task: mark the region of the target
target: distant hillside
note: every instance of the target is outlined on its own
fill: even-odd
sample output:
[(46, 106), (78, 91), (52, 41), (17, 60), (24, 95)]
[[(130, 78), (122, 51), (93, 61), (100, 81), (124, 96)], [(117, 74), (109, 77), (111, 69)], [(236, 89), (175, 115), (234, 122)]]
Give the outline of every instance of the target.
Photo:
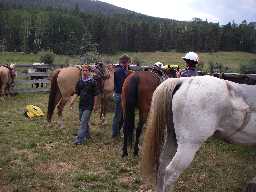
[(96, 50), (102, 53), (110, 53), (122, 51), (134, 51), (138, 52), (155, 51), (168, 51), (173, 50), (185, 52), (192, 50), (197, 51), (215, 52), (216, 51), (241, 51), (256, 52), (256, 31), (255, 24), (244, 22), (238, 25), (233, 22), (222, 26), (217, 23), (213, 23), (199, 18), (195, 18), (190, 22), (172, 20), (152, 17), (137, 13), (105, 3), (99, 1), (85, 0), (0, 0), (0, 51), (36, 52), (44, 50), (49, 50), (56, 54), (77, 55), (83, 54), (89, 50)]
[(80, 11), (88, 13), (100, 13), (106, 15), (121, 14), (125, 14), (136, 13), (126, 9), (115, 6), (108, 3), (103, 2), (95, 0), (0, 0), (0, 4), (1, 3), (6, 5), (7, 4), (11, 6), (32, 8), (30, 7), (45, 8), (49, 7), (56, 8), (61, 8), (72, 9), (79, 8)]

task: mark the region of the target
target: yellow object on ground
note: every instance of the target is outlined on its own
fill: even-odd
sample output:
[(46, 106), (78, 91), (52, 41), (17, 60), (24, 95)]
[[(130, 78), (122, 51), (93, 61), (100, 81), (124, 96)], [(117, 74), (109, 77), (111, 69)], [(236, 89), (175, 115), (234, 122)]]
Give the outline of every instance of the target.
[(35, 117), (39, 117), (44, 116), (44, 114), (42, 110), (37, 106), (33, 105), (27, 105), (26, 107), (25, 116), (26, 116), (31, 119)]

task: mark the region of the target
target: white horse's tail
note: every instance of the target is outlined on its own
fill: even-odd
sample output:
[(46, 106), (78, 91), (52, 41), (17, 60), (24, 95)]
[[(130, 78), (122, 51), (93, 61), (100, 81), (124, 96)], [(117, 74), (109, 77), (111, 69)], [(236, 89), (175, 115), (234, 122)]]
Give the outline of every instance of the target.
[(146, 181), (152, 181), (152, 179), (156, 178), (156, 174), (158, 170), (159, 166), (159, 159), (164, 139), (165, 128), (167, 128), (167, 144), (169, 148), (175, 148), (175, 153), (177, 146), (176, 141), (176, 137), (174, 129), (172, 109), (172, 97), (175, 92), (181, 84), (181, 79), (168, 79), (158, 86), (155, 91), (152, 98), (151, 106), (146, 128), (145, 136), (144, 137), (143, 148), (142, 163), (141, 163), (143, 175)]

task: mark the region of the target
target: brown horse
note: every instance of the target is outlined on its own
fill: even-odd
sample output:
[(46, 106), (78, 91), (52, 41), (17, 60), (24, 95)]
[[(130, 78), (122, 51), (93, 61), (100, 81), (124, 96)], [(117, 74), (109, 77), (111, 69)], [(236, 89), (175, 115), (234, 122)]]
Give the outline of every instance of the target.
[[(49, 96), (48, 107), (47, 118), (48, 122), (51, 122), (52, 116), (55, 108), (57, 105), (58, 112), (58, 116), (60, 120), (60, 125), (62, 129), (64, 127), (63, 120), (63, 115), (62, 113), (64, 108), (66, 104), (74, 94), (75, 92), (75, 88), (76, 84), (81, 77), (81, 72), (79, 67), (66, 67), (68, 68), (59, 69), (55, 70), (52, 75), (51, 80), (51, 87)], [(109, 67), (102, 66), (104, 67), (103, 72), (104, 70), (104, 74), (109, 73), (110, 77), (109, 76), (110, 79), (112, 75), (111, 72), (107, 72)], [(105, 89), (105, 82), (104, 84), (103, 93)], [(98, 96), (102, 98), (102, 95)]]
[(151, 100), (153, 93), (157, 86), (161, 83), (162, 77), (161, 77), (155, 73), (148, 71), (138, 71), (140, 72), (135, 72), (129, 75), (125, 80), (123, 85), (121, 98), (122, 102), (123, 115), (124, 119), (123, 131), (124, 135), (123, 151), (122, 158), (128, 155), (127, 149), (128, 139), (130, 144), (132, 144), (135, 122), (135, 108), (139, 108), (139, 120), (136, 131), (136, 138), (134, 148), (134, 155), (138, 155), (139, 147), (138, 149), (139, 139), (144, 123), (146, 122), (150, 107)]
[(14, 64), (9, 65), (11, 66), (0, 66), (0, 96), (2, 96), (9, 95), (10, 93), (10, 89), (14, 81), (15, 75), (15, 73)]
[(112, 99), (114, 87), (114, 73), (115, 69), (114, 65), (110, 64), (108, 65), (106, 65), (107, 73), (108, 78), (101, 82), (103, 83), (102, 87), (103, 86), (102, 94), (96, 97), (95, 108), (96, 111), (100, 111), (100, 118), (103, 125), (105, 121), (106, 112), (107, 100), (108, 102), (111, 97)]

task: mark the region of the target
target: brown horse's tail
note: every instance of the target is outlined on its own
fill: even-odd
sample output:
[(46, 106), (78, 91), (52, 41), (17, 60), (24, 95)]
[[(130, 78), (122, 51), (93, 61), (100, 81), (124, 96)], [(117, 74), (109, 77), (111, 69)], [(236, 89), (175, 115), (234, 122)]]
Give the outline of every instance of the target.
[(123, 86), (122, 94), (122, 98), (123, 116), (123, 126), (124, 136), (125, 138), (126, 136), (131, 147), (132, 145), (133, 139), (133, 135), (135, 124), (135, 109), (138, 102), (138, 92), (139, 76), (135, 75), (128, 77)]
[(172, 141), (171, 143), (169, 142), (170, 147), (176, 147), (176, 138), (173, 121), (172, 104), (172, 97), (175, 92), (179, 87), (181, 83), (179, 79), (168, 79), (157, 87), (153, 95), (151, 105), (149, 116), (148, 118), (146, 130), (144, 138), (143, 146), (142, 163), (141, 162), (142, 169), (142, 173), (146, 181), (152, 181), (152, 179), (156, 178), (156, 174), (158, 170), (159, 166), (159, 159), (164, 139), (165, 128), (167, 128), (167, 140)]
[(55, 70), (51, 78), (51, 86), (49, 96), (48, 106), (47, 119), (48, 122), (51, 122), (52, 116), (55, 108), (59, 101), (61, 97), (61, 94), (58, 86), (57, 79), (59, 73), (61, 69), (56, 69), (58, 70)]

